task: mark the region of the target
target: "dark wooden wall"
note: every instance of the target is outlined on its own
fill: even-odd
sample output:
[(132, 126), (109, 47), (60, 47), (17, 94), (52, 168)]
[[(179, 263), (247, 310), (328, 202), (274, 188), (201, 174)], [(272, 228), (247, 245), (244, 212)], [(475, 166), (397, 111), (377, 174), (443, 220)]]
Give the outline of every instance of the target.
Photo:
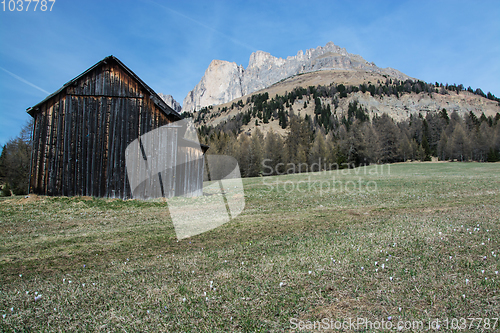
[[(34, 119), (33, 148), (30, 184), (30, 192), (47, 195), (111, 197), (128, 198), (132, 196), (127, 177), (125, 161), (125, 150), (128, 145), (140, 136), (154, 129), (170, 123), (176, 119), (162, 110), (154, 103), (154, 97), (136, 80), (131, 77), (117, 63), (109, 62), (103, 64), (80, 78), (44, 103), (33, 113)], [(200, 185), (198, 180), (193, 180), (196, 187)]]

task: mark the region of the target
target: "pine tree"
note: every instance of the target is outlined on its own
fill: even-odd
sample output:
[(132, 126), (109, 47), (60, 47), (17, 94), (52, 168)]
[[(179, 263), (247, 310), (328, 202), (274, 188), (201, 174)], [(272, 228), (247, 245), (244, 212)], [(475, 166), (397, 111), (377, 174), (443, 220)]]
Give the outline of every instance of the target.
[(250, 154), (249, 163), (248, 176), (253, 177), (262, 175), (262, 170), (263, 166), (262, 164), (263, 158), (263, 146), (262, 148), (263, 137), (261, 132), (257, 127), (251, 137), (251, 141)]
[(398, 147), (399, 147), (398, 138), (400, 137), (399, 132), (399, 128), (395, 125), (393, 120), (384, 112), (381, 117), (376, 117), (373, 122), (376, 131), (379, 138), (380, 146), (380, 162), (385, 163), (390, 163), (395, 162), (401, 160)]
[(239, 148), (238, 165), (239, 163), (241, 173), (243, 177), (249, 177), (250, 173), (251, 155), (251, 145), (249, 137), (247, 134), (243, 133), (244, 134), (241, 134), (238, 140), (240, 149)]
[(437, 151), (439, 160), (444, 161), (448, 160), (451, 156), (449, 151), (448, 140), (449, 140), (445, 130), (443, 128), (443, 130), (440, 136), (440, 142), (439, 140)]
[(291, 116), (290, 123), (290, 130), (287, 136), (286, 141), (287, 146), (289, 150), (289, 157), (291, 163), (297, 163), (298, 158), (297, 157), (299, 144), (304, 151), (306, 157), (304, 162), (307, 162), (307, 156), (309, 152), (309, 148), (311, 143), (311, 136), (312, 132), (310, 126), (310, 124), (303, 119), (298, 116)]
[(283, 141), (280, 135), (275, 133), (272, 129), (267, 133), (265, 138), (264, 149), (264, 157), (266, 166), (263, 171), (263, 175), (271, 175), (282, 172), (282, 170), (277, 170), (277, 165), (280, 163), (284, 163), (283, 158), (283, 150), (284, 152)]
[(468, 160), (468, 156), (470, 156), (470, 147), (469, 138), (468, 138), (464, 128), (462, 124), (458, 124), (455, 128), (449, 141), (449, 143), (453, 152), (453, 158), (455, 158), (459, 161), (464, 161)]
[(430, 151), (429, 142), (428, 144), (427, 136), (425, 135), (423, 135), (422, 144), (422, 148), (424, 151), (424, 159), (425, 161), (429, 161), (431, 160)]
[(328, 154), (328, 148), (325, 139), (324, 135), (319, 129), (316, 134), (314, 142), (309, 153), (309, 164), (311, 171), (315, 172), (317, 171), (321, 171), (323, 167), (326, 162)]
[(305, 149), (302, 144), (298, 144), (295, 160), (296, 172), (305, 172), (309, 171), (308, 165), (307, 162), (307, 154)]
[(399, 140), (399, 145), (398, 149), (399, 151), (399, 155), (403, 155), (403, 162), (405, 162), (410, 159), (414, 159), (413, 158), (412, 144), (411, 141), (407, 135), (401, 132)]

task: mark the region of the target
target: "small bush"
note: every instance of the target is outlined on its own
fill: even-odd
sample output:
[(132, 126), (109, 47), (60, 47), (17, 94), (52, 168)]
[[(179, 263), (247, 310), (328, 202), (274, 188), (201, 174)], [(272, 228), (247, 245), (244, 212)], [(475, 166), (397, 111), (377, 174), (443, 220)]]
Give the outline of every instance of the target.
[(500, 154), (494, 148), (490, 148), (490, 149), (487, 156), (487, 162), (496, 162), (500, 161)]
[(0, 193), (1, 196), (3, 197), (10, 196), (12, 195), (9, 184), (7, 182), (3, 187), (1, 192)]

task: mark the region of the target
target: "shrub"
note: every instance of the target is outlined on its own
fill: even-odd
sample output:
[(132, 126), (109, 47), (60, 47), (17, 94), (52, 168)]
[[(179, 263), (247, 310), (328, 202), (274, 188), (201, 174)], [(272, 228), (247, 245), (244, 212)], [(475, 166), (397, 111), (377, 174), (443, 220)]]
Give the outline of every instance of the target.
[(9, 184), (7, 182), (3, 187), (1, 192), (0, 193), (2, 197), (12, 196), (10, 195), (12, 195)]

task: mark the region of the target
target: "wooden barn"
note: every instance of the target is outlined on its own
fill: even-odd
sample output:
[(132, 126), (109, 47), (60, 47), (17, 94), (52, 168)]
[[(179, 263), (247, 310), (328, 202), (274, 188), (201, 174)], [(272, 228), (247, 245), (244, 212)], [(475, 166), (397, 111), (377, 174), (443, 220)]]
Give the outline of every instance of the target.
[[(87, 196), (121, 198), (152, 198), (161, 196), (168, 197), (182, 195), (194, 196), (202, 194), (204, 155), (208, 147), (198, 143), (197, 138), (190, 140), (184, 136), (186, 129), (174, 124), (183, 118), (169, 106), (135, 74), (114, 56), (109, 56), (93, 66), (27, 111), (34, 118), (33, 145), (30, 172), (30, 193), (59, 196)], [(163, 157), (154, 161), (158, 170), (162, 172), (160, 162), (170, 165), (168, 172), (154, 174), (145, 181), (146, 185), (131, 189), (129, 181), (132, 172), (147, 172), (141, 167), (129, 168), (127, 177), (126, 148), (135, 141), (141, 144), (139, 159), (151, 159), (150, 153), (146, 156), (145, 151)], [(167, 124), (172, 124), (168, 131), (169, 136), (140, 142), (140, 137), (148, 133), (166, 133), (152, 130), (164, 128)], [(144, 179), (143, 175), (136, 175), (135, 179)], [(150, 191), (160, 186), (161, 190)]]

